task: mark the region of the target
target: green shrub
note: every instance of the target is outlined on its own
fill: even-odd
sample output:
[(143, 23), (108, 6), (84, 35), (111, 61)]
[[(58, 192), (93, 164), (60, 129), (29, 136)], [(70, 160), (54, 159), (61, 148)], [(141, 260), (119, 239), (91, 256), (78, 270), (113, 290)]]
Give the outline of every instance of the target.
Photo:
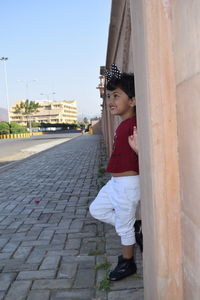
[(0, 134), (9, 134), (10, 132), (10, 127), (8, 122), (0, 122)]
[(26, 128), (22, 127), (22, 126), (15, 122), (11, 122), (10, 125), (10, 133), (14, 134), (19, 133), (23, 133), (27, 132)]

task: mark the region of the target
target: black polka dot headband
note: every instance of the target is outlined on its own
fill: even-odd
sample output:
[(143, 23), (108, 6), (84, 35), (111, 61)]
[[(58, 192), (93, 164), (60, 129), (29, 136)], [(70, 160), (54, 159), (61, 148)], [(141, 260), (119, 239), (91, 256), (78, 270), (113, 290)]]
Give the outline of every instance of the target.
[(115, 78), (120, 79), (122, 74), (119, 70), (115, 64), (111, 64), (111, 71), (105, 70), (105, 75), (108, 82), (112, 77), (117, 77)]

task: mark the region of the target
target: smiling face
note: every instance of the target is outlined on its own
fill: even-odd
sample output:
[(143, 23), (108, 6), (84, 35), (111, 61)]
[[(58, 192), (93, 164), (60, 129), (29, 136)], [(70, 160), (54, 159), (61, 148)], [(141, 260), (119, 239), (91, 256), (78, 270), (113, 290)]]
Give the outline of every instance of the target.
[(108, 106), (112, 115), (118, 115), (124, 120), (131, 118), (134, 114), (135, 98), (129, 98), (127, 94), (121, 89), (120, 88), (116, 88), (116, 89), (112, 91), (108, 90), (106, 91), (107, 99)]

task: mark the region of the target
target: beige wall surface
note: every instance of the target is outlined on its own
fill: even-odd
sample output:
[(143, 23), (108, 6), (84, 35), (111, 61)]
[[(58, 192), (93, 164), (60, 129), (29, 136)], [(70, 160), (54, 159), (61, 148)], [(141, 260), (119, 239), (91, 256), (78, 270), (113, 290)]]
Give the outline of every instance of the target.
[[(200, 174), (200, 77), (200, 0), (113, 0), (106, 63), (107, 69), (114, 61), (123, 72), (135, 72), (137, 113), (139, 140), (139, 151), (142, 203), (142, 216), (144, 240), (144, 300), (200, 300), (200, 219), (199, 215), (200, 207), (200, 186), (199, 182)], [(110, 153), (114, 130), (119, 123), (119, 119), (111, 117), (104, 98), (102, 124), (107, 145)]]
[(133, 1), (132, 10), (132, 27), (134, 32), (132, 41), (133, 47), (136, 82), (136, 94), (138, 113), (138, 126), (140, 142), (140, 160), (142, 203), (142, 213), (144, 237), (144, 273), (145, 299), (151, 300), (160, 299), (182, 299), (181, 241), (179, 179), (177, 143), (176, 98), (172, 45), (171, 26), (171, 21), (167, 10), (162, 1)]
[(178, 84), (191, 77), (198, 73), (200, 69), (200, 0), (177, 0), (172, 2), (172, 14), (173, 32), (173, 36), (175, 55), (175, 66), (176, 80), (177, 84)]
[(172, 8), (173, 24), (174, 57), (176, 69), (177, 99), (178, 138), (179, 162), (182, 209), (182, 236), (184, 283), (184, 299), (200, 300), (200, 216), (199, 218), (200, 204), (199, 198), (200, 192), (200, 186), (199, 182), (200, 174), (200, 159), (199, 155), (200, 151), (200, 63), (200, 0), (194, 0), (190, 1), (184, 0), (176, 0), (173, 4)]
[(101, 121), (99, 120), (92, 120), (91, 122), (92, 130), (93, 134), (101, 134), (102, 133), (101, 128)]

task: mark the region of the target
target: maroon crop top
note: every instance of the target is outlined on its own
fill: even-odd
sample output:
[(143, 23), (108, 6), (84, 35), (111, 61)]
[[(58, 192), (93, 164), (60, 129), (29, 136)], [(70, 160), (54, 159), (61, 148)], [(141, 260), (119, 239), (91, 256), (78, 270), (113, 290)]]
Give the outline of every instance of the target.
[(134, 171), (138, 173), (139, 173), (138, 155), (132, 149), (129, 145), (128, 140), (128, 136), (129, 136), (133, 134), (133, 126), (136, 126), (136, 118), (135, 116), (131, 118), (123, 121), (122, 121), (116, 130), (116, 133), (114, 138), (113, 149), (111, 156), (108, 163), (106, 171), (112, 173), (120, 173), (128, 171)]

